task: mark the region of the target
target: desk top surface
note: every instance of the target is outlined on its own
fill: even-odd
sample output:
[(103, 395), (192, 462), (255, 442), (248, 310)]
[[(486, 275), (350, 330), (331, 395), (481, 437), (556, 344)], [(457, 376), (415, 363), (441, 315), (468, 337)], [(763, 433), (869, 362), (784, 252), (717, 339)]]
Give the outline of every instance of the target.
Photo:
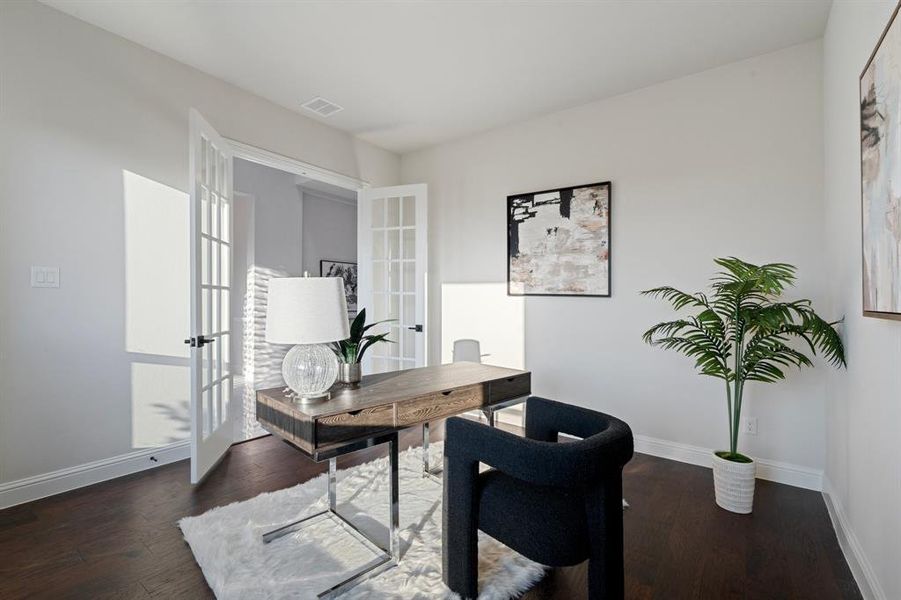
[(358, 388), (352, 388), (337, 384), (332, 389), (331, 400), (302, 405), (291, 399), (284, 386), (260, 391), (258, 393), (279, 404), (285, 411), (312, 419), (383, 405), (447, 390), (486, 383), (529, 373), (525, 371), (471, 362), (460, 362), (364, 376)]

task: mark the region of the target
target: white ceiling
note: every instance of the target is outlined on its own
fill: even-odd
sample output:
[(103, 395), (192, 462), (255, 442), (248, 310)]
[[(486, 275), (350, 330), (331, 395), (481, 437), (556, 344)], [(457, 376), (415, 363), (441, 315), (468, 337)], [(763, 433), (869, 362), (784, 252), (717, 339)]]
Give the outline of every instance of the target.
[(385, 148), (402, 153), (631, 90), (821, 37), (832, 0), (651, 0), (579, 2), (559, 1), (301, 2), (241, 0), (229, 2), (121, 0), (43, 0), (47, 4), (306, 115), (318, 118), (299, 106), (318, 94), (346, 108), (325, 122)]

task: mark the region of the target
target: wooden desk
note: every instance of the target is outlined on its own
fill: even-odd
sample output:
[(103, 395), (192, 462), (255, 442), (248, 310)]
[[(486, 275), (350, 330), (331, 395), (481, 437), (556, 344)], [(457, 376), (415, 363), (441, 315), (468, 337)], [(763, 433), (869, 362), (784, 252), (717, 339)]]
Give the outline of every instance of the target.
[(257, 419), (266, 430), (290, 443), (317, 461), (342, 453), (341, 449), (380, 433), (412, 427), (474, 410), (483, 410), (492, 415), (495, 409), (504, 407), (531, 393), (531, 376), (530, 372), (475, 363), (462, 362), (365, 376), (358, 388), (352, 389), (338, 385), (333, 388), (331, 400), (313, 404), (301, 405), (293, 402), (283, 386), (257, 392)]
[[(262, 539), (266, 543), (299, 529), (314, 518), (326, 516), (349, 528), (359, 541), (377, 553), (378, 557), (346, 579), (319, 594), (319, 598), (331, 598), (393, 566), (400, 560), (399, 549), (398, 430), (414, 426), (423, 426), (423, 467), (426, 474), (431, 474), (428, 462), (428, 422), (475, 410), (483, 410), (492, 426), (496, 410), (521, 402), (531, 392), (531, 376), (529, 372), (474, 363), (462, 362), (365, 376), (357, 389), (338, 385), (332, 389), (332, 399), (318, 403), (302, 405), (294, 402), (284, 387), (257, 391), (257, 420), (266, 430), (288, 442), (316, 461), (329, 460), (328, 494), (329, 508), (264, 534)], [(390, 507), (388, 544), (382, 544), (368, 537), (338, 512), (336, 488), (336, 456), (383, 443), (389, 444), (389, 499)]]

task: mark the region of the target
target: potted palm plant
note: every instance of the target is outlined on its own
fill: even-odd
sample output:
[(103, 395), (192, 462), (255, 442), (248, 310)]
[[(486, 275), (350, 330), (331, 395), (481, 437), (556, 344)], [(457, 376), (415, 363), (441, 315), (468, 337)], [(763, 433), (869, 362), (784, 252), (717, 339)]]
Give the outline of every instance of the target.
[(642, 294), (668, 301), (676, 310), (691, 309), (694, 314), (652, 326), (643, 336), (644, 341), (654, 346), (675, 350), (693, 359), (700, 374), (720, 379), (725, 383), (729, 428), (729, 449), (714, 452), (713, 467), (716, 501), (720, 507), (738, 513), (750, 513), (752, 509), (756, 468), (753, 460), (739, 452), (738, 444), (743, 395), (747, 381), (770, 383), (785, 379), (785, 368), (813, 366), (806, 352), (816, 356), (818, 352), (835, 367), (845, 366), (844, 347), (835, 327), (839, 321), (827, 322), (814, 311), (809, 300), (780, 301), (784, 289), (794, 284), (796, 269), (790, 264), (776, 263), (757, 266), (733, 257), (716, 259), (715, 263), (724, 269), (711, 279), (711, 294), (683, 292), (668, 286), (645, 290)]
[(339, 364), (339, 375), (338, 380), (346, 384), (358, 384), (361, 380), (361, 361), (366, 351), (373, 345), (380, 342), (393, 342), (388, 337), (388, 333), (366, 335), (366, 332), (381, 324), (393, 321), (396, 319), (379, 321), (366, 325), (366, 311), (364, 307), (357, 315), (350, 326), (350, 337), (344, 340), (331, 343), (330, 348), (336, 354)]

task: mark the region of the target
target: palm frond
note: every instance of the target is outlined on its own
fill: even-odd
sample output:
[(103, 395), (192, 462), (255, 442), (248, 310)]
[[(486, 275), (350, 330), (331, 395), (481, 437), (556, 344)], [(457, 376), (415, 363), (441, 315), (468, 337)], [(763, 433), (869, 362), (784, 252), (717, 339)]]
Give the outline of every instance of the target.
[[(688, 293), (669, 286), (656, 287), (640, 293), (670, 302), (675, 310), (693, 309), (696, 314), (654, 325), (643, 334), (643, 341), (654, 346), (676, 351), (694, 360), (700, 374), (726, 380), (730, 430), (730, 453), (737, 454), (738, 430), (745, 381), (772, 383), (785, 378), (787, 369), (813, 366), (810, 356), (821, 355), (835, 367), (845, 366), (844, 348), (836, 327), (839, 322), (827, 322), (814, 311), (809, 300), (780, 301), (784, 290), (795, 283), (796, 268), (786, 263), (753, 264), (734, 257), (716, 258), (715, 263), (722, 269), (711, 278), (711, 294)], [(799, 349), (791, 345), (794, 341), (803, 342), (805, 349)]]

